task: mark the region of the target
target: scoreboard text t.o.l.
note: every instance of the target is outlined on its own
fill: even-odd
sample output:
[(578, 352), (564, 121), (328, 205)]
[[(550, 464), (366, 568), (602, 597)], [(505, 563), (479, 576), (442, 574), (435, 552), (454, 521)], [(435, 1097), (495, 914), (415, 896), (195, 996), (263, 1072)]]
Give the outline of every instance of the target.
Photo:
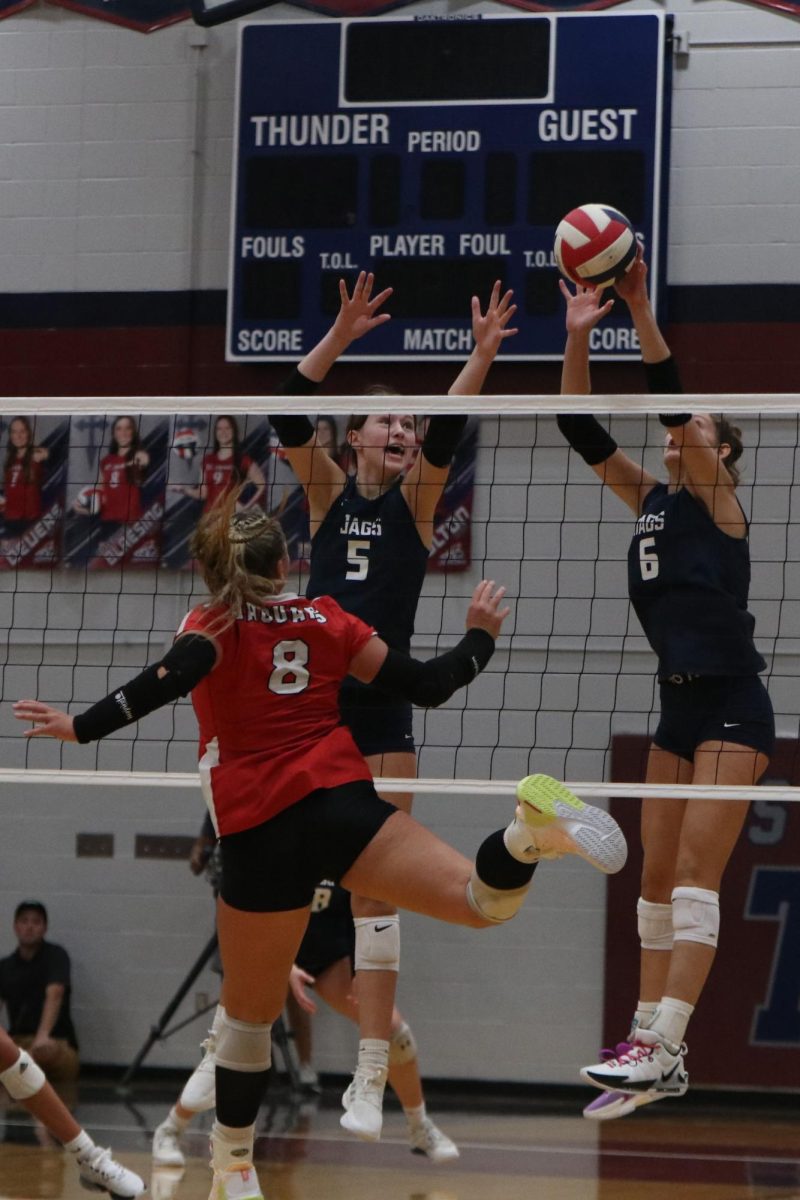
[[(520, 333), (503, 348), (507, 359), (560, 358), (564, 342), (563, 308), (552, 251), (555, 225), (576, 204), (607, 202), (628, 215), (645, 244), (654, 295), (663, 289), (670, 72), (668, 20), (663, 14), (602, 14), (256, 23), (241, 28), (227, 345), (227, 358), (240, 361), (297, 359), (320, 339), (338, 312), (338, 278), (352, 282), (358, 269), (374, 270), (377, 288), (392, 286), (390, 321), (350, 347), (349, 360), (461, 359), (471, 350), (470, 299), (476, 293), (485, 304), (495, 279), (514, 289)], [(638, 357), (638, 346), (624, 305), (593, 333), (593, 350), (608, 358)]]

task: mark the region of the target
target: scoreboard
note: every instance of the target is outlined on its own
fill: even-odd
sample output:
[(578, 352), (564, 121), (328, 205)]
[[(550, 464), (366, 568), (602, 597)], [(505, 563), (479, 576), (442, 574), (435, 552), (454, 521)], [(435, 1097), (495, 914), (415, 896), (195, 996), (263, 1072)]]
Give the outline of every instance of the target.
[[(589, 202), (609, 203), (627, 215), (644, 242), (656, 301), (663, 290), (671, 71), (669, 18), (662, 13), (584, 14), (261, 22), (240, 27), (226, 356), (231, 361), (297, 360), (325, 334), (339, 309), (338, 280), (352, 282), (360, 269), (375, 271), (377, 289), (395, 289), (386, 307), (393, 319), (349, 347), (348, 361), (463, 359), (471, 349), (470, 297), (476, 293), (485, 305), (495, 279), (514, 289), (519, 333), (503, 347), (504, 360), (560, 359), (565, 341), (563, 311), (552, 250), (555, 225), (573, 206)], [(638, 346), (624, 304), (592, 334), (595, 354), (610, 359), (639, 358)]]

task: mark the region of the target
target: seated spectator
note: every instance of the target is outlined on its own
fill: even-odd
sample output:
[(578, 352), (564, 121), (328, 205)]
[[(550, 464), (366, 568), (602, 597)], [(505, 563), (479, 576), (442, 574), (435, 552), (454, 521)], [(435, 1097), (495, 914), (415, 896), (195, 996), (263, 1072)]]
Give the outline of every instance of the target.
[(28, 1051), (33, 1059), (46, 1071), (50, 1080), (56, 1082), (75, 1080), (79, 1072), (78, 1045), (70, 1014), (70, 959), (63, 947), (45, 940), (48, 924), (46, 907), (39, 901), (29, 900), (18, 904), (14, 917), (14, 930), (18, 943), (16, 951), (0, 961), (0, 1003), (4, 1003), (8, 1012), (9, 1033), (17, 1046)]

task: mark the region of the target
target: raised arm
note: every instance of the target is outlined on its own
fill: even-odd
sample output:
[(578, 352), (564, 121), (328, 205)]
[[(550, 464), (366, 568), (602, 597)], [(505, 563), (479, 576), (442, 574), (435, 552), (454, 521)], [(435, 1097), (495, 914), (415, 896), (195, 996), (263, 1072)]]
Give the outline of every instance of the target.
[(350, 673), (363, 683), (374, 683), (382, 689), (422, 707), (437, 707), (451, 697), (459, 688), (467, 686), (486, 666), (494, 651), (495, 640), (510, 609), (499, 607), (505, 593), (505, 587), (495, 588), (494, 582), (483, 580), (475, 589), (466, 620), (466, 634), (454, 648), (424, 663), (391, 648), (378, 637), (371, 638), (350, 662)]
[(204, 634), (188, 633), (179, 637), (159, 662), (151, 665), (127, 683), (82, 713), (71, 716), (38, 700), (21, 700), (14, 703), (14, 716), (20, 720), (33, 722), (33, 728), (25, 731), (25, 737), (49, 736), (64, 741), (86, 743), (101, 738), (142, 718), (151, 712), (188, 694), (217, 664), (219, 651), (216, 643)]
[[(610, 487), (619, 498), (638, 515), (645, 496), (658, 481), (640, 465), (620, 451), (615, 441), (592, 415), (577, 413), (565, 413), (558, 416), (558, 427), (569, 443), (592, 468), (601, 480)], [(578, 286), (574, 295), (561, 279), (558, 284), (567, 304), (566, 321), (567, 339), (562, 370), (561, 395), (585, 395), (590, 393), (589, 351), (591, 330), (613, 307), (613, 298), (601, 303), (603, 292)]]
[[(340, 309), (334, 324), (317, 345), (306, 355), (279, 389), (280, 394), (296, 396), (309, 396), (313, 394), (339, 356), (356, 340), (390, 319), (390, 314), (377, 311), (393, 292), (390, 287), (373, 296), (374, 274), (361, 271), (350, 296), (344, 279), (339, 280)], [(344, 485), (346, 477), (341, 468), (317, 442), (314, 426), (306, 416), (272, 416), (271, 422), (281, 442), (287, 459), (308, 497), (312, 530), (322, 521)]]
[[(419, 455), (403, 482), (403, 492), (424, 544), (429, 547), (432, 543), (434, 514), (449, 474), (452, 457), (463, 433), (467, 418), (461, 415), (440, 414), (431, 416)], [(507, 326), (517, 307), (511, 303), (513, 293), (509, 290), (500, 297), (501, 282), (496, 281), (485, 314), (481, 310), (479, 298), (473, 295), (471, 302), (474, 350), (449, 390), (449, 395), (456, 396), (476, 395), (480, 393), (490, 367), (503, 341), (515, 335), (519, 330)]]

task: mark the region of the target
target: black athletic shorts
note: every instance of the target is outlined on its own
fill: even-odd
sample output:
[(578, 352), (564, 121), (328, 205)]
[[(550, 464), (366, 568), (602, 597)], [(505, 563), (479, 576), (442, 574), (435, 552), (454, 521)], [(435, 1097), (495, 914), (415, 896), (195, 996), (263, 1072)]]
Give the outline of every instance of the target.
[(660, 681), (661, 717), (653, 739), (655, 745), (692, 762), (697, 746), (706, 741), (721, 741), (747, 746), (770, 756), (774, 748), (775, 729), (772, 705), (766, 689), (758, 676), (722, 677), (683, 676), (681, 682), (675, 682), (679, 677)]
[(370, 699), (369, 689), (362, 688), (357, 691), (343, 688), (340, 692), (340, 709), (343, 723), (348, 726), (359, 750), (364, 756), (375, 755), (401, 751), (414, 752), (415, 748), (413, 732), (413, 712), (411, 703), (380, 703), (383, 692)]
[(319, 881), (328, 878), (338, 883), (396, 808), (378, 796), (371, 782), (362, 780), (328, 789), (319, 789), (256, 827), (221, 837), (222, 877), (221, 896), (232, 908), (252, 912), (288, 911), (310, 905)]
[[(349, 959), (352, 970), (355, 951), (355, 933), (348, 892), (344, 889), (329, 887), (329, 881), (323, 881), (317, 887), (307, 930), (296, 957), (296, 964), (314, 977), (322, 975), (328, 968), (343, 958)], [(329, 905), (317, 911), (316, 904), (328, 899)]]

